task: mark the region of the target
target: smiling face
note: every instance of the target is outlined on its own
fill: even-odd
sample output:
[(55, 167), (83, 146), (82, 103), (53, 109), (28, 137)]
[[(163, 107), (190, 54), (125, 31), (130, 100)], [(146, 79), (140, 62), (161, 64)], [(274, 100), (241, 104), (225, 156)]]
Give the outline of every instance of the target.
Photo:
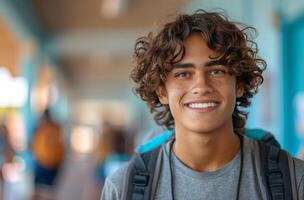
[(189, 36), (184, 42), (185, 48), (185, 56), (180, 62), (176, 64), (171, 72), (167, 75), (164, 87), (159, 87), (157, 91), (160, 100), (162, 104), (168, 104), (171, 112), (174, 119), (176, 132), (183, 132), (208, 133), (222, 131), (233, 131), (232, 113), (233, 113), (236, 101), (236, 97), (241, 97), (243, 88), (237, 89), (236, 84), (236, 77), (228, 73), (228, 69), (214, 59), (218, 54), (209, 48), (203, 38), (200, 34), (194, 33)]

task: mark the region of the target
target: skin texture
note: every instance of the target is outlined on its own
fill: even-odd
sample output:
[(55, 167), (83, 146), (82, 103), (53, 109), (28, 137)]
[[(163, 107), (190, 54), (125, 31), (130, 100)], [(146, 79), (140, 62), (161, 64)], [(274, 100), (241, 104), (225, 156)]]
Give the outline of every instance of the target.
[[(185, 55), (181, 61), (175, 65), (174, 69), (167, 76), (164, 86), (158, 88), (157, 93), (162, 104), (168, 104), (175, 122), (176, 140), (173, 146), (173, 151), (182, 162), (189, 167), (197, 171), (213, 171), (221, 167), (234, 158), (239, 151), (240, 147), (239, 137), (233, 131), (232, 113), (233, 113), (237, 97), (241, 97), (243, 93), (242, 87), (236, 85), (236, 77), (228, 73), (228, 69), (224, 66), (217, 64), (216, 59), (217, 53), (209, 49), (202, 36), (197, 33), (193, 33), (184, 42), (186, 51)], [(206, 109), (190, 108), (188, 103), (195, 103), (212, 102), (216, 103), (215, 107)]]

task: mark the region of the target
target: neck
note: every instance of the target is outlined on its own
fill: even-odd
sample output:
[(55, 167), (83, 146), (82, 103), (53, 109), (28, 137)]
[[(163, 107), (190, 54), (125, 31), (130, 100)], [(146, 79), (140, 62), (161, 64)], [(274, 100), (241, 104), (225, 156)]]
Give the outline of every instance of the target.
[(212, 133), (182, 133), (176, 130), (176, 140), (173, 146), (173, 151), (181, 162), (182, 162), (187, 166), (196, 171), (203, 172), (214, 171), (220, 168), (226, 164), (234, 158), (240, 149), (240, 141), (238, 136), (233, 132), (233, 128), (231, 128), (230, 131), (219, 131)]

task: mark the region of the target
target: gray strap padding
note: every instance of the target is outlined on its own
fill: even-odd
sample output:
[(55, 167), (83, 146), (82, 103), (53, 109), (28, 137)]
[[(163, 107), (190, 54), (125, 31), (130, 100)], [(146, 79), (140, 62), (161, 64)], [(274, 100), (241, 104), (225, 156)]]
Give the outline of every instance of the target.
[[(127, 167), (126, 173), (124, 175), (123, 179), (123, 183), (128, 183), (129, 181), (130, 174), (132, 165), (128, 164)], [(122, 189), (122, 193), (121, 200), (127, 200), (127, 196), (128, 192), (127, 193), (128, 189), (128, 186), (125, 184)]]
[(155, 196), (156, 190), (157, 190), (158, 182), (160, 177), (160, 173), (162, 168), (163, 152), (163, 148), (161, 148), (161, 149), (158, 156), (155, 168), (153, 180), (152, 184), (151, 193), (151, 198), (152, 200)]
[(259, 146), (257, 141), (253, 141), (253, 145), (252, 147), (254, 151), (254, 156), (255, 168), (257, 177), (259, 184), (260, 193), (262, 197), (263, 200), (266, 200), (267, 198), (267, 194), (266, 187), (263, 182), (261, 175), (261, 162), (260, 151)]
[(291, 184), (292, 188), (292, 192), (294, 200), (299, 200), (299, 198), (298, 194), (299, 194), (297, 190), (296, 176), (295, 171), (295, 165), (294, 160), (288, 153), (288, 160), (290, 175)]

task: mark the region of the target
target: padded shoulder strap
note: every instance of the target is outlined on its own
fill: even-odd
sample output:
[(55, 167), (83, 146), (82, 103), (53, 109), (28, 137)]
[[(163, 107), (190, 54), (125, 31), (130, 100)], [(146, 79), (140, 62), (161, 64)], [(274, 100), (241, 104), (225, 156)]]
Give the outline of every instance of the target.
[(271, 145), (269, 145), (259, 141), (260, 150), (261, 166), (261, 174), (264, 185), (266, 186), (268, 199), (273, 200), (292, 200), (293, 198), (290, 173), (289, 168), (288, 155), (285, 151)]
[(124, 200), (149, 200), (151, 195), (152, 186), (154, 171), (156, 167), (157, 160), (160, 150), (161, 146), (151, 151), (142, 154), (138, 154), (132, 159), (126, 176), (124, 181), (125, 187), (123, 193), (126, 193), (122, 195)]
[(267, 144), (274, 146), (278, 148), (281, 148), (280, 144), (271, 133), (266, 132), (264, 136), (260, 139), (261, 141), (266, 143)]

